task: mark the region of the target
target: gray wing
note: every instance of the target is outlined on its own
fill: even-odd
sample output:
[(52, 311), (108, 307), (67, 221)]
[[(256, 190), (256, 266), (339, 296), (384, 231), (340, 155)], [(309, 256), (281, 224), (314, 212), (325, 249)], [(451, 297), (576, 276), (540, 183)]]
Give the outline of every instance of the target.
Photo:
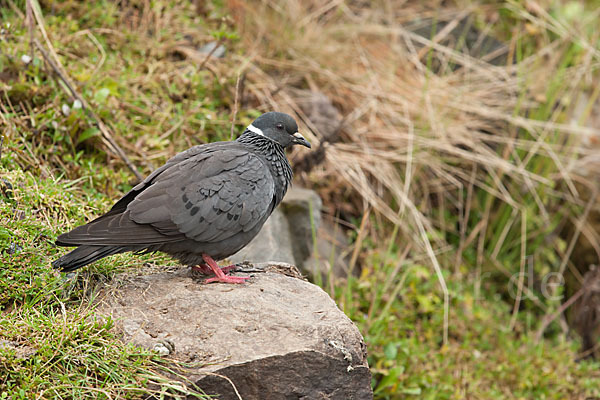
[(257, 156), (250, 153), (244, 148), (237, 147), (231, 142), (197, 146), (175, 156), (154, 172), (117, 202), (108, 213), (87, 224), (76, 228), (58, 237), (57, 245), (148, 245), (179, 241), (188, 238), (203, 242), (215, 242), (231, 237), (237, 233), (250, 230), (264, 217), (271, 213), (274, 207), (274, 181), (267, 167)]
[(210, 157), (192, 158), (173, 166), (158, 176), (151, 185), (138, 195), (126, 206), (131, 218), (137, 224), (149, 224), (162, 234), (168, 236), (184, 234), (187, 238), (206, 243), (217, 242), (231, 237), (240, 232), (249, 231), (270, 214), (274, 207), (274, 181), (266, 165), (255, 155), (244, 149), (218, 149), (210, 153)]

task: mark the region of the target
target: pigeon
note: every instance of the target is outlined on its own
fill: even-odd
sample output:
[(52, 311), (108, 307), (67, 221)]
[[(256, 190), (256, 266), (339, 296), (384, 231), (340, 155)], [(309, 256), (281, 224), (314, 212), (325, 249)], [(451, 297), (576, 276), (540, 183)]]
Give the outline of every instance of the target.
[(249, 278), (225, 275), (233, 266), (220, 268), (216, 262), (236, 253), (245, 246), (256, 236), (267, 219), (283, 198), (292, 181), (292, 169), (285, 155), (285, 149), (297, 145), (311, 147), (310, 143), (299, 133), (296, 121), (288, 114), (277, 112), (269, 112), (262, 115), (249, 125), (236, 141), (210, 143), (196, 146), (174, 156), (116, 202), (108, 212), (94, 220), (59, 236), (55, 243), (60, 246), (78, 246), (74, 250), (54, 261), (53, 267), (68, 273), (107, 256), (125, 252), (145, 253), (150, 252), (163, 252), (203, 273), (214, 273), (215, 277), (204, 282), (242, 283)]

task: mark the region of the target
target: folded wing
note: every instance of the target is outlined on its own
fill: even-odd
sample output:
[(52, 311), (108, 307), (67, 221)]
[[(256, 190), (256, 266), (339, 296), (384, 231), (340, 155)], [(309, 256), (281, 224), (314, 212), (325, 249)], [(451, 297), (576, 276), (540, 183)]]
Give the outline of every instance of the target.
[(217, 242), (231, 237), (238, 233), (250, 230), (271, 213), (274, 207), (274, 181), (263, 161), (243, 147), (203, 145), (195, 147), (173, 158), (164, 166), (154, 172), (116, 203), (108, 213), (59, 237), (56, 243), (66, 245), (153, 245), (190, 239), (205, 243)]

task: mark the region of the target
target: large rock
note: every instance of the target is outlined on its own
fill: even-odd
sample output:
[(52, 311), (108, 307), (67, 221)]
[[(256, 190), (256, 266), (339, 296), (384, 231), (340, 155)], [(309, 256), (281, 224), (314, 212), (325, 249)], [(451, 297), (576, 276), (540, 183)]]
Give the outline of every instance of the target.
[[(469, 14), (457, 21), (452, 17), (446, 19), (432, 18), (418, 19), (406, 25), (407, 29), (426, 39), (431, 40), (444, 31), (446, 33), (436, 38), (436, 44), (451, 48), (461, 53), (496, 66), (505, 66), (508, 60), (509, 46), (495, 38), (477, 29), (477, 15)], [(434, 57), (431, 62), (433, 71), (437, 73), (445, 73), (444, 68), (448, 67), (455, 71), (460, 65), (449, 63), (441, 63), (438, 58)], [(412, 44), (418, 49), (422, 49), (425, 45), (420, 41), (413, 40)]]
[[(328, 218), (323, 218), (317, 232), (316, 248), (312, 249), (312, 253), (310, 257), (302, 262), (302, 270), (308, 272), (312, 279), (316, 279), (316, 274), (320, 273), (322, 282), (326, 282), (330, 279), (341, 278), (346, 278), (349, 273), (350, 256), (353, 246), (348, 243), (348, 239), (340, 225), (333, 222)], [(355, 269), (355, 275), (359, 270)]]
[(305, 260), (311, 257), (313, 252), (314, 244), (318, 239), (316, 235), (321, 224), (321, 215), (322, 201), (318, 194), (312, 190), (300, 188), (293, 188), (289, 190), (281, 204), (280, 208), (284, 213), (288, 222), (290, 234), (292, 238), (291, 243), (294, 256), (294, 261), (293, 265), (298, 265), (303, 269)]
[(319, 140), (312, 151), (304, 153), (301, 158), (295, 160), (293, 168), (295, 172), (302, 172), (307, 174), (325, 161), (327, 149), (329, 145), (339, 142), (341, 137), (341, 133), (344, 127), (344, 120), (341, 114), (330, 98), (326, 94), (316, 90), (296, 89), (291, 89), (292, 96), (308, 120), (308, 124), (313, 133), (317, 135)]
[(251, 273), (251, 277), (246, 284), (204, 284), (186, 268), (170, 272), (161, 272), (149, 275), (121, 277), (104, 289), (98, 307), (98, 313), (112, 316), (125, 341), (166, 354), (172, 359), (199, 365), (187, 369), (186, 378), (195, 383), (208, 394), (215, 394), (221, 400), (238, 399), (236, 392), (244, 399), (372, 399), (371, 378), (366, 359), (366, 346), (357, 328), (337, 307), (328, 295), (318, 287), (293, 276), (299, 275), (293, 266), (271, 264), (249, 267), (245, 274)]
[(294, 255), (294, 246), (292, 242), (293, 239), (290, 230), (289, 223), (284, 213), (281, 208), (277, 208), (273, 212), (256, 237), (245, 247), (237, 253), (229, 257), (229, 260), (234, 263), (239, 263), (248, 261), (257, 263), (271, 261), (288, 263), (293, 265), (297, 265)]
[(327, 95), (321, 92), (315, 90), (297, 89), (291, 89), (295, 100), (311, 123), (311, 129), (314, 129), (319, 135), (320, 143), (327, 142), (334, 143), (338, 141), (338, 132), (342, 124), (343, 119), (341, 114)]

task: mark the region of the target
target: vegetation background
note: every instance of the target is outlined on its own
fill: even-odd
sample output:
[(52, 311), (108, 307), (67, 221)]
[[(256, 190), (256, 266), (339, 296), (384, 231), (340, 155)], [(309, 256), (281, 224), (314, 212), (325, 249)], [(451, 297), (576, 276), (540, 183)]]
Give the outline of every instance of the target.
[[(65, 251), (52, 245), (56, 235), (103, 212), (136, 182), (136, 174), (145, 175), (176, 153), (201, 142), (228, 140), (262, 112), (275, 109), (295, 113), (303, 122), (302, 131), (317, 148), (308, 159), (292, 154), (299, 184), (316, 189), (324, 199), (326, 213), (342, 222), (352, 243), (348, 275), (320, 282), (366, 337), (376, 399), (583, 399), (600, 397), (600, 364), (578, 353), (580, 339), (563, 312), (576, 308), (587, 267), (573, 259), (583, 238), (597, 256), (598, 230), (586, 223), (598, 212), (598, 125), (600, 5), (597, 1), (542, 0), (536, 1), (359, 1), (202, 1), (132, 0), (110, 1), (0, 0), (0, 399), (93, 398), (141, 398), (149, 394), (202, 397), (193, 386), (166, 379), (167, 364), (150, 352), (122, 344), (110, 330), (112, 322), (95, 318), (89, 297), (94, 285), (122, 271), (135, 271), (142, 263), (175, 264), (162, 256), (114, 256), (67, 277), (52, 270), (49, 262)], [(330, 98), (342, 120), (330, 136), (312, 123), (299, 98), (307, 89)], [(227, 49), (222, 59), (201, 49), (209, 42)]]

